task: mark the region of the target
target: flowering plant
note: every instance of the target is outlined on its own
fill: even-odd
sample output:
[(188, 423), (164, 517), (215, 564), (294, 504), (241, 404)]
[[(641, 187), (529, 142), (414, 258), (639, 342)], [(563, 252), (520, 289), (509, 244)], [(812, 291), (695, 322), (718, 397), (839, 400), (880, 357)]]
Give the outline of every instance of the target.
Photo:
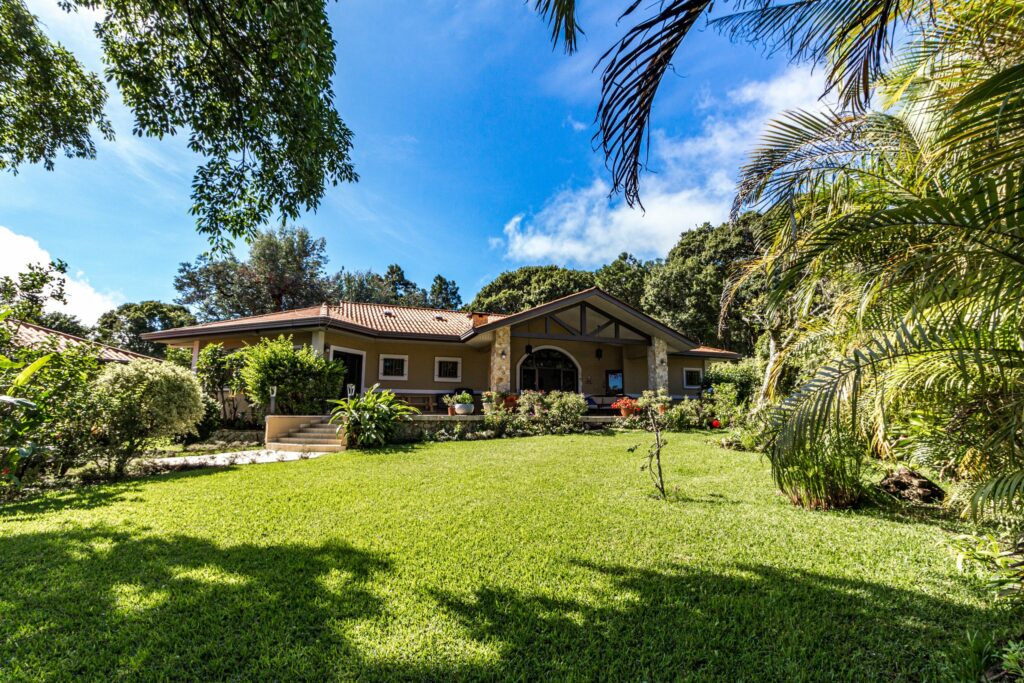
[(711, 427), (715, 429), (721, 428), (722, 424), (720, 420), (716, 418), (711, 421)]
[(611, 406), (612, 409), (633, 411), (637, 409), (638, 406), (637, 401), (627, 396), (623, 396), (615, 401)]

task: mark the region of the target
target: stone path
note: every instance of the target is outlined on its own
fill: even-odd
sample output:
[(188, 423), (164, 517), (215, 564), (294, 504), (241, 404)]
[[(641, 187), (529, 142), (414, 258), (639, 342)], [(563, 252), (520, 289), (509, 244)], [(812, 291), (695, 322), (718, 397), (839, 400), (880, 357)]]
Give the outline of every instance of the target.
[(148, 461), (152, 465), (159, 467), (175, 468), (212, 467), (257, 464), (311, 459), (326, 455), (326, 453), (305, 453), (268, 450), (248, 450), (242, 451), (200, 455), (155, 458)]

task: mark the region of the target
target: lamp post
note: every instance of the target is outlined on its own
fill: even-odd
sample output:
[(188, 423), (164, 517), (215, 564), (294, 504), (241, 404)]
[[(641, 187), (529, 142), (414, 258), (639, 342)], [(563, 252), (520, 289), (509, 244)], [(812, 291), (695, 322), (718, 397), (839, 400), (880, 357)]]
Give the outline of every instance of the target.
[(348, 383), (346, 386), (347, 396), (350, 401), (354, 397), (356, 386), (352, 383)]
[(269, 414), (274, 414), (275, 412), (276, 401), (277, 389), (277, 385), (272, 385), (270, 388), (270, 403)]

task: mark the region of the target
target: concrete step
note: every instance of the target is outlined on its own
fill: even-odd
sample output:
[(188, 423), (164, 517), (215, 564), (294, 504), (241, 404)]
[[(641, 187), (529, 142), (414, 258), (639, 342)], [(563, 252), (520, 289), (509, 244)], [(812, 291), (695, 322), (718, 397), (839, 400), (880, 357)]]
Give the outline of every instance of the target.
[(332, 453), (341, 451), (345, 449), (343, 445), (339, 446), (322, 444), (304, 444), (288, 443), (280, 442), (269, 442), (264, 446), (268, 449), (291, 452), (326, 453)]
[(327, 426), (325, 427), (313, 427), (301, 428), (292, 432), (293, 434), (297, 433), (306, 434), (337, 434), (337, 428), (333, 426)]
[(285, 443), (310, 444), (318, 444), (341, 445), (345, 444), (342, 440), (335, 437), (316, 437), (304, 436), (291, 435), (284, 437), (279, 437), (279, 441)]

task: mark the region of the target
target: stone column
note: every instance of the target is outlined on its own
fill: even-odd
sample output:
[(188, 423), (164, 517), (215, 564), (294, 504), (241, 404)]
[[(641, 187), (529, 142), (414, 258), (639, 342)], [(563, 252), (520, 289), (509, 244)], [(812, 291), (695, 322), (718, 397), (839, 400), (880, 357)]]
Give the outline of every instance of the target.
[(667, 346), (666, 342), (662, 339), (657, 337), (652, 337), (652, 343), (647, 347), (648, 373), (648, 388), (652, 390), (664, 389), (668, 391), (668, 369)]
[(494, 339), (491, 346), (490, 359), (490, 391), (508, 392), (511, 390), (511, 344), (510, 327), (506, 326), (494, 329)]

